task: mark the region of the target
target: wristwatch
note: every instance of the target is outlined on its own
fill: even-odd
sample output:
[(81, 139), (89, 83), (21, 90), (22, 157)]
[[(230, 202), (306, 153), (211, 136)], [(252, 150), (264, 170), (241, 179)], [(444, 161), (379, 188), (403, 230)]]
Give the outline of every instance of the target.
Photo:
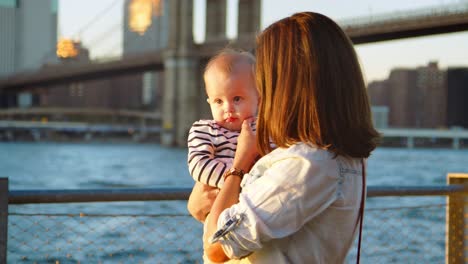
[(232, 175), (240, 177), (242, 179), (245, 173), (243, 170), (235, 168), (232, 168), (228, 170), (223, 176), (224, 182), (229, 176), (233, 176)]

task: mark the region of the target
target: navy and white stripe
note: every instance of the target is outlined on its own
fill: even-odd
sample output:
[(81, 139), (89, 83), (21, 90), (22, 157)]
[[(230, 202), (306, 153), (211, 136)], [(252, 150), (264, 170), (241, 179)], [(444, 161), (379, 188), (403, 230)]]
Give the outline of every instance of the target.
[(194, 180), (213, 187), (221, 188), (223, 184), (223, 175), (225, 171), (231, 168), (235, 153), (239, 132), (231, 131), (220, 126), (213, 120), (201, 120), (194, 123), (189, 133), (188, 140), (188, 163), (189, 171)]

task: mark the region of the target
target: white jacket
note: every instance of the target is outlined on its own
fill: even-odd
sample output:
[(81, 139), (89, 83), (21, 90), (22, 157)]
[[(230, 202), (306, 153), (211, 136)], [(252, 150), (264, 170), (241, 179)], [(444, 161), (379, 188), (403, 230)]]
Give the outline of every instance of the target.
[(229, 232), (219, 240), (224, 250), (230, 258), (241, 259), (241, 263), (343, 263), (355, 237), (362, 190), (362, 170), (361, 159), (350, 159), (339, 156), (335, 158), (333, 153), (301, 143), (287, 148), (278, 148), (259, 160), (241, 183), (242, 191), (239, 198), (239, 203), (223, 211), (218, 220), (217, 227), (222, 228), (228, 220), (237, 215), (242, 215), (242, 220)]

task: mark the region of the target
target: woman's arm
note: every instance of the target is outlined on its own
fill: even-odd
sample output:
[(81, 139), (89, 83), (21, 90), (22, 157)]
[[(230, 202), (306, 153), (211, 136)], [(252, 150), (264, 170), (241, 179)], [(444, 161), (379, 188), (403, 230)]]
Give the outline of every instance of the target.
[[(217, 222), (221, 212), (237, 203), (239, 198), (240, 190), (241, 177), (233, 175), (226, 178), (223, 187), (216, 198), (208, 217), (207, 238), (211, 238), (217, 230)], [(249, 171), (255, 160), (258, 154), (256, 147), (256, 142), (255, 135), (250, 126), (250, 121), (245, 120), (243, 123), (241, 132), (238, 139), (238, 144), (233, 164), (233, 168), (245, 171)], [(220, 262), (228, 260), (227, 256), (218, 242), (212, 244), (205, 240), (204, 243), (204, 249), (209, 259), (216, 262)]]
[[(211, 211), (208, 217), (207, 235), (204, 237), (208, 238), (212, 237), (218, 228), (217, 227), (217, 223), (220, 213), (225, 209), (237, 203), (240, 191), (240, 186), (241, 178), (236, 176), (231, 176), (226, 179), (224, 185), (217, 197), (211, 209)], [(219, 243), (215, 243), (211, 244), (207, 241), (204, 241), (204, 247), (207, 255), (210, 260), (217, 262), (223, 262), (228, 260), (228, 259), (221, 246)]]
[(219, 191), (219, 189), (196, 181), (194, 185), (188, 201), (187, 208), (190, 214), (196, 219), (201, 222), (204, 222), (208, 213), (209, 213), (212, 206)]

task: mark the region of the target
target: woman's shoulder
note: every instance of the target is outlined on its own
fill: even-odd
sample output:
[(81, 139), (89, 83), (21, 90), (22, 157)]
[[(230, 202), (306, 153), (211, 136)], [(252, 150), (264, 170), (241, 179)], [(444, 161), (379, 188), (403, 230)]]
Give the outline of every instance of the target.
[(334, 155), (330, 151), (323, 149), (318, 148), (311, 144), (301, 143), (297, 143), (286, 148), (278, 148), (271, 152), (272, 156), (274, 160), (280, 160), (286, 158), (303, 158), (307, 160), (330, 160), (334, 159)]

